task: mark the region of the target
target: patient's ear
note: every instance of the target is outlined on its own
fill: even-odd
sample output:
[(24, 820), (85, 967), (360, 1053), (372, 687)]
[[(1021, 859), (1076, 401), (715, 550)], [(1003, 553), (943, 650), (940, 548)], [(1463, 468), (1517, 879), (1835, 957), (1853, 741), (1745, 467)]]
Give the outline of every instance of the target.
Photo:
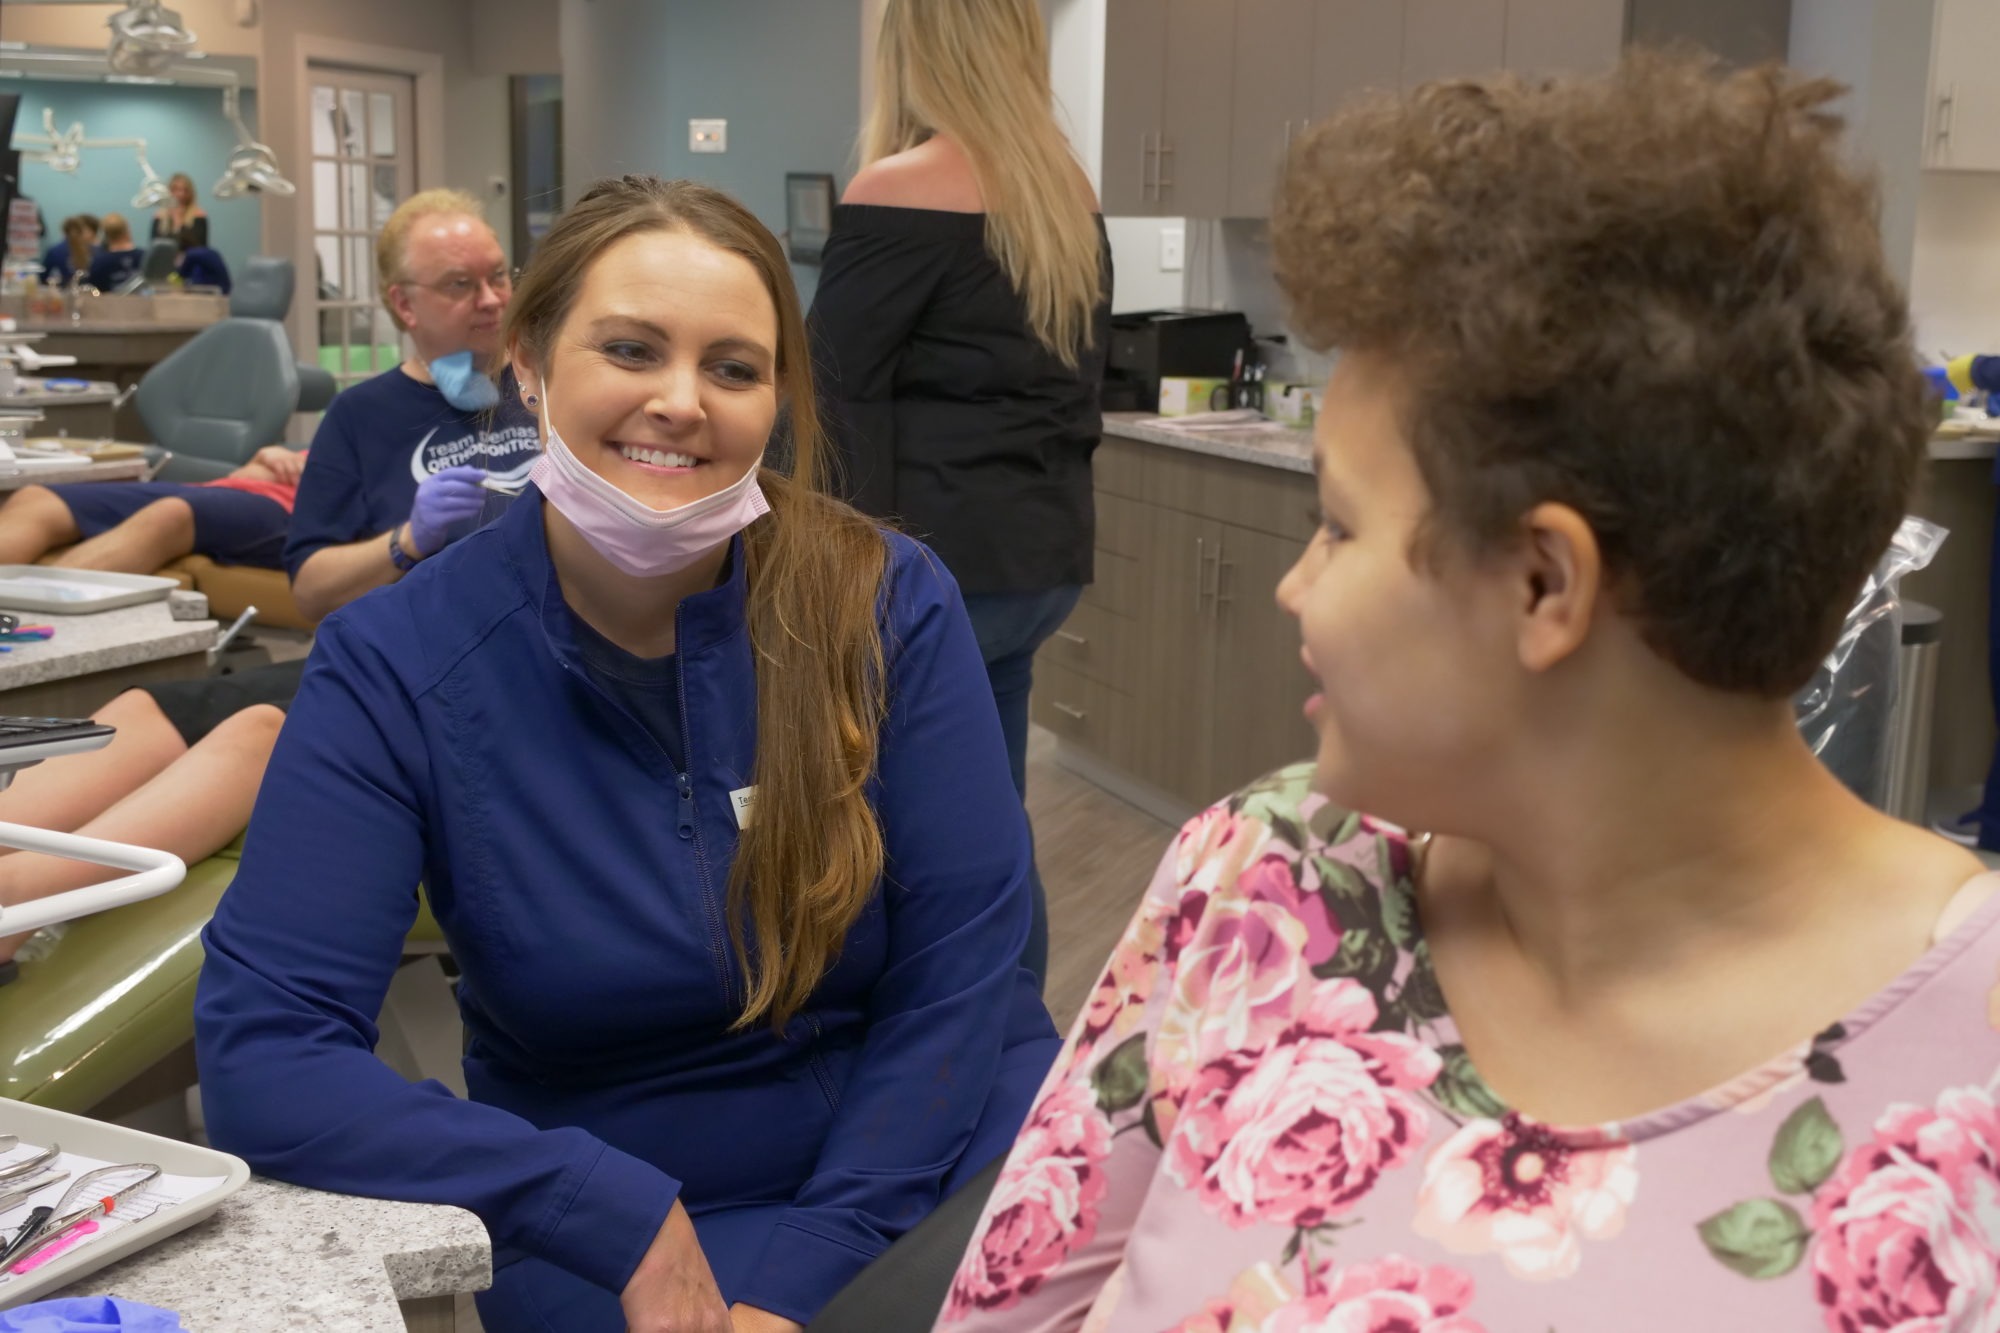
[(1575, 653), (1588, 636), (1602, 590), (1602, 554), (1594, 533), (1585, 519), (1569, 505), (1548, 502), (1537, 506), (1523, 519), (1524, 541), (1516, 558), (1520, 613), (1516, 645), (1522, 665), (1532, 672), (1548, 671)]

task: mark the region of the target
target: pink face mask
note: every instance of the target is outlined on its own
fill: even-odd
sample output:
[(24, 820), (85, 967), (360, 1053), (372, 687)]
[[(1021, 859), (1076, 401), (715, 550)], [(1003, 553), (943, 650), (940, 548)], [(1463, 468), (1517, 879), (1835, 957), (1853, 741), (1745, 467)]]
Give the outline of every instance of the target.
[(754, 463), (741, 478), (719, 492), (666, 511), (647, 507), (586, 467), (562, 440), (548, 416), (547, 389), (544, 384), (541, 416), (548, 444), (529, 478), (598, 553), (623, 572), (636, 577), (664, 576), (687, 568), (770, 510), (757, 481), (758, 466)]

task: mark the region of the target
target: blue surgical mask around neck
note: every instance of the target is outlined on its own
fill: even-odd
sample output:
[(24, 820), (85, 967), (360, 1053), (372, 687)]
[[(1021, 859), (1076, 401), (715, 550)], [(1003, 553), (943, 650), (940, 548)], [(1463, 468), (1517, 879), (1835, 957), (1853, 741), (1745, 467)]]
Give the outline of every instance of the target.
[(479, 411), (492, 408), (499, 403), (499, 390), (493, 379), (476, 366), (472, 350), (463, 350), (429, 362), (427, 368), (439, 390), (451, 406), (463, 411)]

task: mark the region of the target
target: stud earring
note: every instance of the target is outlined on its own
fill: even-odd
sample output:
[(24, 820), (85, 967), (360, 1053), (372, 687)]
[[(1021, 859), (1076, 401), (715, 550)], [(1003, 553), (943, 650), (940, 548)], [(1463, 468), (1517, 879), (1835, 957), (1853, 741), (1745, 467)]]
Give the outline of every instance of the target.
[(532, 407), (538, 404), (538, 397), (531, 393), (524, 395), (524, 400), (525, 404)]

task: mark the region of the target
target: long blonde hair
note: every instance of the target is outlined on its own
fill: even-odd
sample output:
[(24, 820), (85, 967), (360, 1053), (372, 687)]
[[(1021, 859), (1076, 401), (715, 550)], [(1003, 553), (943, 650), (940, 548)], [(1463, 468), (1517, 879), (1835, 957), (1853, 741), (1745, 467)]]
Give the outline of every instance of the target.
[(986, 245), (1026, 305), (1029, 327), (1043, 345), (1072, 369), (1092, 340), (1092, 313), (1103, 297), (1105, 284), (1097, 226), (1080, 184), (1082, 168), (1054, 116), (1047, 39), (1036, 0), (887, 0), (878, 41), (876, 93), (862, 141), (864, 166), (944, 133), (965, 152), (986, 203)]
[(778, 1029), (801, 1008), (836, 960), (848, 933), (869, 902), (884, 866), (884, 841), (866, 790), (876, 771), (879, 732), (886, 713), (883, 651), (876, 610), (886, 567), (886, 541), (879, 527), (826, 493), (827, 450), (817, 412), (805, 323), (787, 261), (774, 235), (735, 199), (698, 182), (631, 175), (597, 183), (546, 233), (515, 290), (507, 327), (507, 346), (524, 348), (543, 368), (593, 261), (626, 236), (653, 231), (686, 232), (750, 262), (764, 282), (778, 315), (777, 376), (790, 423), (791, 475), (765, 467), (758, 478), (772, 511), (745, 530), (747, 613), (757, 692), (756, 809), (731, 868), (728, 889), (731, 938), (750, 985), (736, 1027), (765, 1020)]

